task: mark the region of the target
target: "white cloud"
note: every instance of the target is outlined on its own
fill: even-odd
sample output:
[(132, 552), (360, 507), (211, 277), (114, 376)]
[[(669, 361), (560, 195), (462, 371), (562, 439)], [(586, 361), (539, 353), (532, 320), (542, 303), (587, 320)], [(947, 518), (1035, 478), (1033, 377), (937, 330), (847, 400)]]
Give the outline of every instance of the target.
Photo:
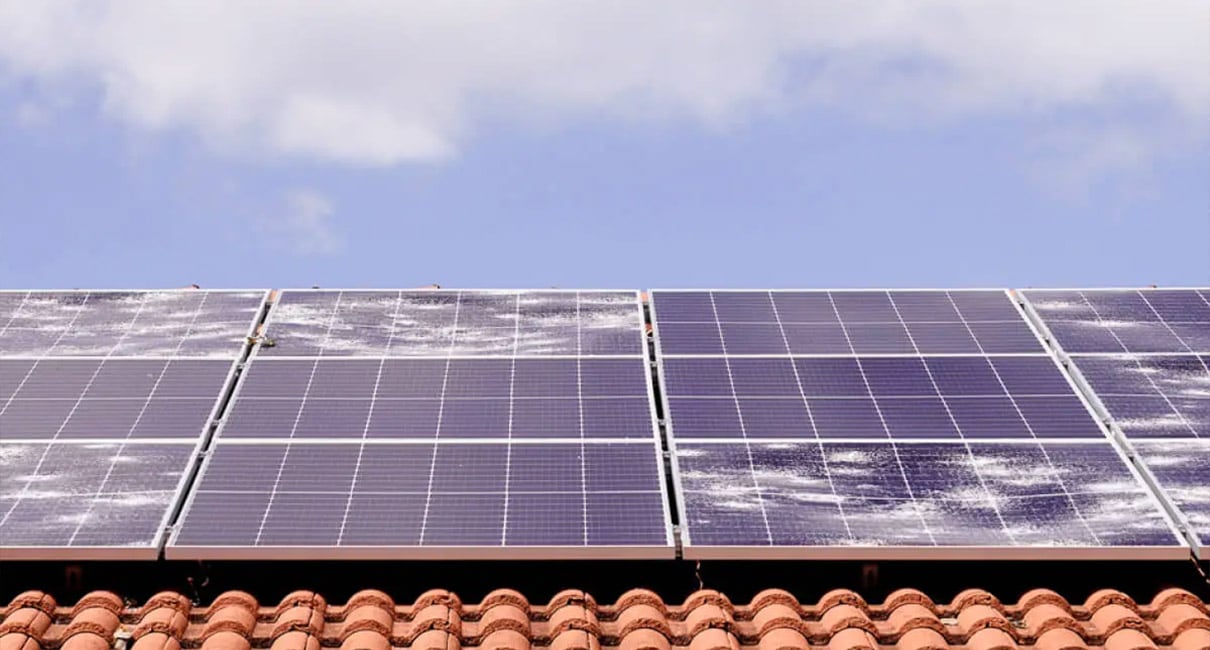
[(268, 238), (270, 244), (301, 256), (319, 256), (336, 254), (344, 249), (344, 238), (331, 221), (334, 211), (331, 201), (317, 192), (307, 189), (295, 189), (284, 194), (280, 209), (261, 218), (258, 223), (260, 234)]
[(0, 77), (29, 81), (34, 88), (62, 88), (65, 83), (99, 90), (108, 116), (139, 127), (193, 129), (219, 149), (375, 166), (446, 157), (458, 152), (482, 119), (509, 119), (544, 124), (601, 116), (629, 119), (691, 119), (714, 129), (807, 105), (824, 105), (882, 120), (940, 119), (973, 114), (1036, 113), (1056, 108), (1098, 105), (1126, 95), (1169, 107), (1174, 117), (1204, 135), (1210, 98), (1210, 3), (1200, 0), (948, 1), (741, 2), (599, 3), (559, 0), (512, 2), (192, 2), (0, 0)]

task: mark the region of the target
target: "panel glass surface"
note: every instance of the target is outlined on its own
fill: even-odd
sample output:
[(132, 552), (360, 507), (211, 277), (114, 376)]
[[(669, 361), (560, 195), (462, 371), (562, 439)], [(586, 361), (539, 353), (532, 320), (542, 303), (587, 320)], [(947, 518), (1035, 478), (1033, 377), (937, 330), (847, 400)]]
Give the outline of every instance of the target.
[(0, 552), (31, 558), (155, 558), (167, 515), (182, 496), (178, 491), (262, 309), (266, 291), (120, 291), (0, 292), (0, 461), (4, 466), (4, 487), (0, 497)]
[(1060, 348), (1070, 359), (1114, 425), (1126, 438), (1171, 505), (1204, 552), (1210, 534), (1210, 472), (1210, 360), (1210, 292), (1206, 289), (1146, 289), (1138, 290), (1096, 290), (1028, 291), (1024, 294)]
[(1150, 495), (1106, 440), (1092, 443), (1059, 442), (1004, 444), (911, 443), (895, 445), (852, 443), (766, 443), (678, 444), (680, 475), (694, 544), (725, 547), (774, 546), (1066, 547), (1172, 546), (1176, 543), (1171, 529)]
[(101, 558), (106, 557), (155, 558), (167, 514), (176, 501), (180, 482), (195, 454), (194, 443), (169, 444), (73, 443), (0, 443), (0, 548), (0, 554), (15, 559), (25, 557), (48, 557), (48, 549), (60, 549), (59, 557)]
[(1122, 431), (1131, 440), (1147, 438), (1210, 438), (1210, 355), (1084, 355), (1075, 360), (1078, 368)]
[(574, 356), (643, 355), (643, 339), (636, 335), (636, 292), (588, 291), (314, 291), (282, 291), (265, 330), (274, 346), (261, 349), (265, 356), (460, 356), (495, 357), (563, 355)]
[(1030, 290), (1023, 292), (1063, 350), (1069, 354), (1172, 353), (1210, 353), (1210, 289), (1144, 289), (1140, 290)]
[(672, 552), (641, 307), (637, 292), (397, 291), (285, 291), (270, 313), (264, 344), (253, 355), (167, 552), (169, 557), (258, 557), (280, 553), (300, 557), (668, 557)]
[(728, 355), (918, 354), (1040, 353), (1044, 351), (1035, 335), (1003, 291), (788, 291), (762, 292), (734, 291), (658, 291), (660, 340), (664, 354)]
[(266, 296), (263, 291), (219, 291), (181, 290), (175, 291), (63, 291), (0, 292), (0, 356), (64, 356), (212, 357), (229, 359), (237, 357)]
[(666, 531), (658, 461), (649, 443), (579, 444), (444, 443), (440, 444), (227, 444), (218, 446), (208, 464), (175, 545), (205, 547), (309, 546), (316, 547), (502, 547), (665, 546)]
[[(652, 309), (661, 377), (679, 487), (687, 557), (746, 557), (745, 553), (783, 557), (977, 557), (1124, 557), (1187, 553), (1155, 498), (1117, 452), (1087, 405), (1005, 291), (652, 291)], [(809, 331), (827, 344), (798, 345), (791, 330)]]

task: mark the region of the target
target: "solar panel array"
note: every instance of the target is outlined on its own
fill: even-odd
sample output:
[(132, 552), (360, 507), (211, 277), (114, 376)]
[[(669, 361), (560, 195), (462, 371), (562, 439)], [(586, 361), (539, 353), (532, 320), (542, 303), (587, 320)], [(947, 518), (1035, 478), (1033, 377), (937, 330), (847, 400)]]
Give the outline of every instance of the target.
[(1031, 290), (1023, 293), (1060, 349), (1069, 357), (1103, 409), (1172, 502), (1200, 548), (1210, 546), (1210, 440), (1210, 291), (1204, 289), (1132, 290)]
[[(673, 557), (675, 549), (642, 301), (637, 291), (287, 290), (270, 305), (268, 291), (0, 291), (0, 547), (7, 558), (155, 558), (163, 547), (169, 559)], [(1020, 299), (1033, 324), (1005, 291), (654, 291), (651, 317), (683, 553), (688, 558), (1180, 558), (1189, 552), (1164, 508), (1189, 528), (1197, 552), (1210, 540), (1210, 290), (1027, 290)]]
[(1185, 552), (1155, 499), (1100, 429), (1090, 411), (1004, 291), (653, 291), (652, 312), (677, 484), (685, 557), (987, 557), (990, 551), (1004, 557), (1178, 557)]
[(267, 297), (264, 292), (225, 291), (0, 292), (0, 543), (7, 557), (52, 558), (79, 557), (157, 557), (163, 531), (219, 401)]
[(265, 340), (253, 355), (167, 551), (168, 557), (606, 557), (665, 557), (673, 555), (640, 298), (636, 292), (580, 291), (284, 291), (267, 319)]

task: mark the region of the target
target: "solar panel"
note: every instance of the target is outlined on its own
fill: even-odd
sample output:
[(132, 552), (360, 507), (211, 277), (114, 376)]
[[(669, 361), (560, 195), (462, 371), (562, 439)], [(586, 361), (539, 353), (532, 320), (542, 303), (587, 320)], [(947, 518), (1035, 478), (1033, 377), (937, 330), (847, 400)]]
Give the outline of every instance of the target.
[(169, 517), (180, 497), (183, 485), (262, 308), (266, 292), (190, 291), (46, 291), (0, 292), (0, 470), (0, 543), (6, 556), (17, 558), (155, 558)]
[(169, 558), (344, 557), (390, 558), (669, 557), (673, 552), (641, 305), (637, 292), (576, 291), (283, 291), (266, 322), (265, 338), (244, 374), (167, 551)]
[(1029, 290), (1022, 292), (1056, 341), (1067, 354), (1174, 353), (1183, 354), (1210, 353), (1210, 289), (1111, 289), (1107, 290)]
[[(1179, 557), (1187, 553), (1154, 497), (1108, 439), (1075, 389), (1004, 291), (652, 291), (652, 314), (680, 508), (685, 557), (843, 557), (847, 558), (940, 557)], [(831, 328), (818, 345), (795, 345), (788, 327), (828, 323)]]
[(1175, 515), (1182, 522), (1198, 553), (1204, 555), (1210, 528), (1210, 464), (1210, 366), (1210, 291), (1203, 289), (1114, 290), (1024, 291), (1026, 302), (1062, 355), (1066, 356), (1103, 417), (1121, 437)]

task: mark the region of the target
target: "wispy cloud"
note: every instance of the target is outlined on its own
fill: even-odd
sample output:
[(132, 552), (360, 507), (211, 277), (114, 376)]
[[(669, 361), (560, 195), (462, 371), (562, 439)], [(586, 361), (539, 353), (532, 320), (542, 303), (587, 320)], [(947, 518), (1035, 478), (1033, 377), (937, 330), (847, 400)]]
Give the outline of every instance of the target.
[(335, 210), (330, 200), (318, 192), (308, 189), (296, 189), (285, 192), (278, 210), (262, 217), (257, 224), (261, 235), (268, 238), (271, 245), (301, 256), (323, 256), (336, 254), (344, 250), (345, 242), (343, 234), (336, 228), (332, 219)]
[(122, 122), (150, 129), (184, 128), (196, 131), (215, 147), (371, 166), (441, 159), (457, 153), (484, 119), (540, 120), (545, 124), (603, 115), (631, 119), (688, 119), (715, 129), (804, 106), (829, 106), (869, 118), (913, 120), (988, 114), (1038, 114), (1054, 108), (1092, 106), (1124, 97), (1147, 97), (1204, 138), (1210, 102), (1210, 4), (1203, 0), (1022, 2), (911, 1), (771, 2), (588, 3), (559, 0), (484, 3), (380, 2), (305, 3), (0, 0), (0, 76), (33, 82), (32, 88), (100, 87), (104, 112)]

